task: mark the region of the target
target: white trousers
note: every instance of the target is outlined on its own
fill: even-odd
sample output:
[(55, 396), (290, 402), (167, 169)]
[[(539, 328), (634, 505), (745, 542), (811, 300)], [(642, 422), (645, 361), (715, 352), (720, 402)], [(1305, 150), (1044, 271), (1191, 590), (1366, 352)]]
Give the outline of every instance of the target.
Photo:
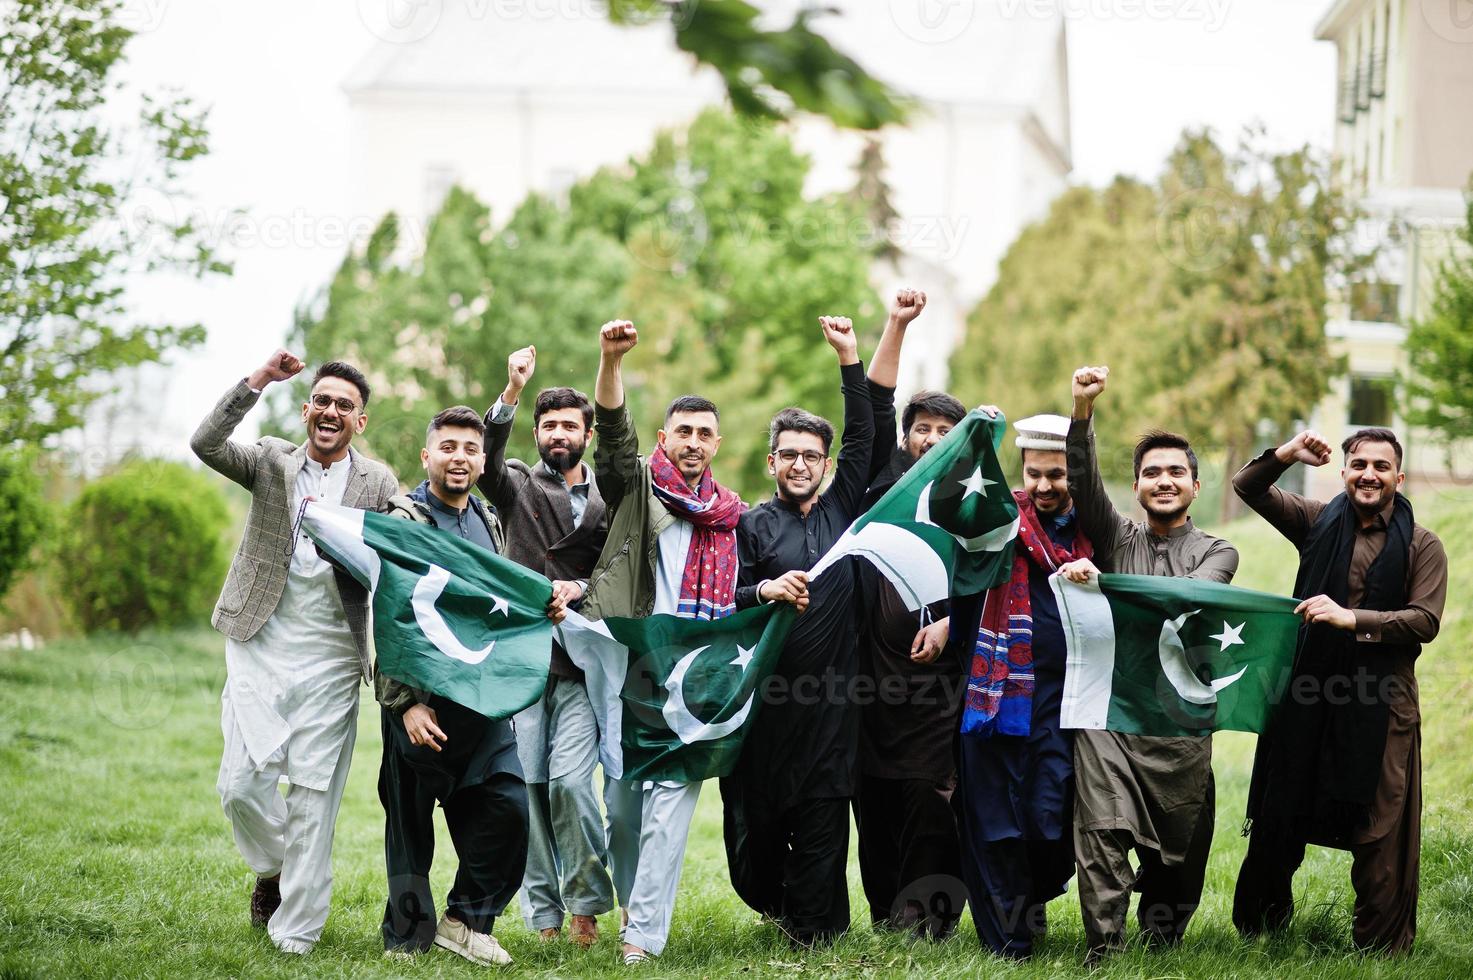
[(699, 782), (687, 784), (645, 783), (609, 779), (605, 784), (605, 799), (609, 822), (609, 850), (617, 893), (629, 917), (624, 941), (654, 955), (660, 955), (667, 944), (689, 831), (701, 787)]
[(217, 783), (223, 809), (231, 822), (236, 845), (249, 867), (259, 878), (280, 875), (281, 905), (268, 923), (268, 934), (278, 948), (289, 953), (308, 953), (320, 937), (329, 912), (332, 880), (331, 855), (335, 823), (346, 784), (356, 737), (356, 723), (349, 723), (328, 788), (318, 791), (290, 783), (284, 798), (279, 788), (284, 766), (277, 761), (258, 769), (251, 759), (237, 725), (227, 715), (225, 729), (225, 747)]

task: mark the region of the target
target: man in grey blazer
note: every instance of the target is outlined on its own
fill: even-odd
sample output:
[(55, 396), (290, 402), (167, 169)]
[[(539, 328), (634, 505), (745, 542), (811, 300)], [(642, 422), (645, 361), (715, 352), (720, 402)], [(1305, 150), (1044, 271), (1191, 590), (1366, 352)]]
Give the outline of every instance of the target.
[[(227, 679), (222, 695), (223, 754), (217, 786), (239, 850), (257, 878), (250, 906), (251, 920), (285, 953), (307, 954), (320, 936), (330, 907), (332, 834), (354, 747), (360, 681), (371, 680), (367, 594), (353, 579), (324, 562), (295, 520), (306, 497), (371, 511), (383, 508), (399, 489), (392, 472), (350, 448), (353, 436), (364, 432), (370, 388), (361, 371), (340, 361), (320, 366), (302, 413), (308, 436), (300, 446), (271, 436), (246, 444), (229, 437), (269, 383), (291, 379), (303, 369), (303, 361), (280, 349), (261, 367), (229, 390), (191, 438), (191, 448), (204, 463), (252, 492), (252, 501), (243, 539), (234, 557), (211, 622), (226, 636)], [(284, 799), (278, 788), (282, 778), (290, 784)]]
[[(566, 913), (571, 915), (569, 939), (585, 948), (597, 939), (597, 915), (612, 911), (615, 901), (608, 871), (604, 828), (592, 777), (598, 757), (598, 730), (582, 673), (554, 642), (548, 684), (543, 698), (516, 716), (517, 742), (528, 790), (530, 825), (528, 862), (519, 902), (527, 926), (549, 940), (560, 935)], [(497, 508), (506, 530), (506, 556), (554, 580), (554, 601), (575, 605), (581, 598), (607, 536), (604, 502), (590, 467), (583, 462), (594, 411), (588, 396), (571, 388), (550, 388), (538, 393), (532, 412), (540, 463), (533, 465), (504, 457), (520, 394), (535, 370), (536, 348), (526, 347), (509, 356), (507, 387), (485, 417), (486, 466), (477, 486)]]

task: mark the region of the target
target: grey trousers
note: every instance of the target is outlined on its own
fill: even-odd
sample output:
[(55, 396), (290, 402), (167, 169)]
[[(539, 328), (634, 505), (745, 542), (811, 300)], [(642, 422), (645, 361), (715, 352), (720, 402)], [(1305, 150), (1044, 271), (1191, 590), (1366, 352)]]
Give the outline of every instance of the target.
[(647, 783), (608, 779), (604, 786), (609, 818), (609, 845), (618, 895), (629, 917), (624, 941), (657, 956), (663, 952), (668, 940), (689, 830), (702, 784)]
[(525, 923), (533, 931), (562, 926), (565, 915), (599, 915), (614, 909), (603, 821), (592, 775), (598, 760), (598, 728), (584, 683), (551, 675), (543, 698), (514, 717), (519, 755), (526, 776), (530, 824), (528, 859), (519, 902)]

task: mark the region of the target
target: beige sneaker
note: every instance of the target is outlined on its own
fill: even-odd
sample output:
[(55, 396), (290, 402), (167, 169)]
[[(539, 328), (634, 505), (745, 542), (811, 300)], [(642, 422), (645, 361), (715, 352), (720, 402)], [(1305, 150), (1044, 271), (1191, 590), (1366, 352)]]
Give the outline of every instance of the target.
[(485, 965), (510, 965), (513, 961), (495, 937), (487, 933), (476, 932), (458, 920), (443, 915), (437, 926), (434, 944), (457, 954), (473, 962)]

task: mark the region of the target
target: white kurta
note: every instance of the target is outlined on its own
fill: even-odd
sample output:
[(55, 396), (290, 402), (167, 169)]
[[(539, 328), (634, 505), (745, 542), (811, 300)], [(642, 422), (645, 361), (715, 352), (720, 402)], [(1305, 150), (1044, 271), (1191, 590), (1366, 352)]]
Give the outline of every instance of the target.
[[(225, 743), (217, 787), (239, 848), (248, 865), (260, 876), (281, 875), (282, 902), (268, 926), (270, 937), (283, 951), (307, 952), (320, 936), (330, 906), (332, 836), (355, 740), (361, 664), (341, 603), (332, 567), (322, 560), (305, 534), (298, 534), (283, 595), (274, 613), (250, 641), (226, 640), (227, 679), (222, 696), (222, 727)], [(308, 457), (295, 482), (291, 498), (293, 516), (306, 496), (341, 505), (351, 465), (347, 459), (325, 468)], [(277, 785), (283, 776), (290, 785), (284, 800)]]

